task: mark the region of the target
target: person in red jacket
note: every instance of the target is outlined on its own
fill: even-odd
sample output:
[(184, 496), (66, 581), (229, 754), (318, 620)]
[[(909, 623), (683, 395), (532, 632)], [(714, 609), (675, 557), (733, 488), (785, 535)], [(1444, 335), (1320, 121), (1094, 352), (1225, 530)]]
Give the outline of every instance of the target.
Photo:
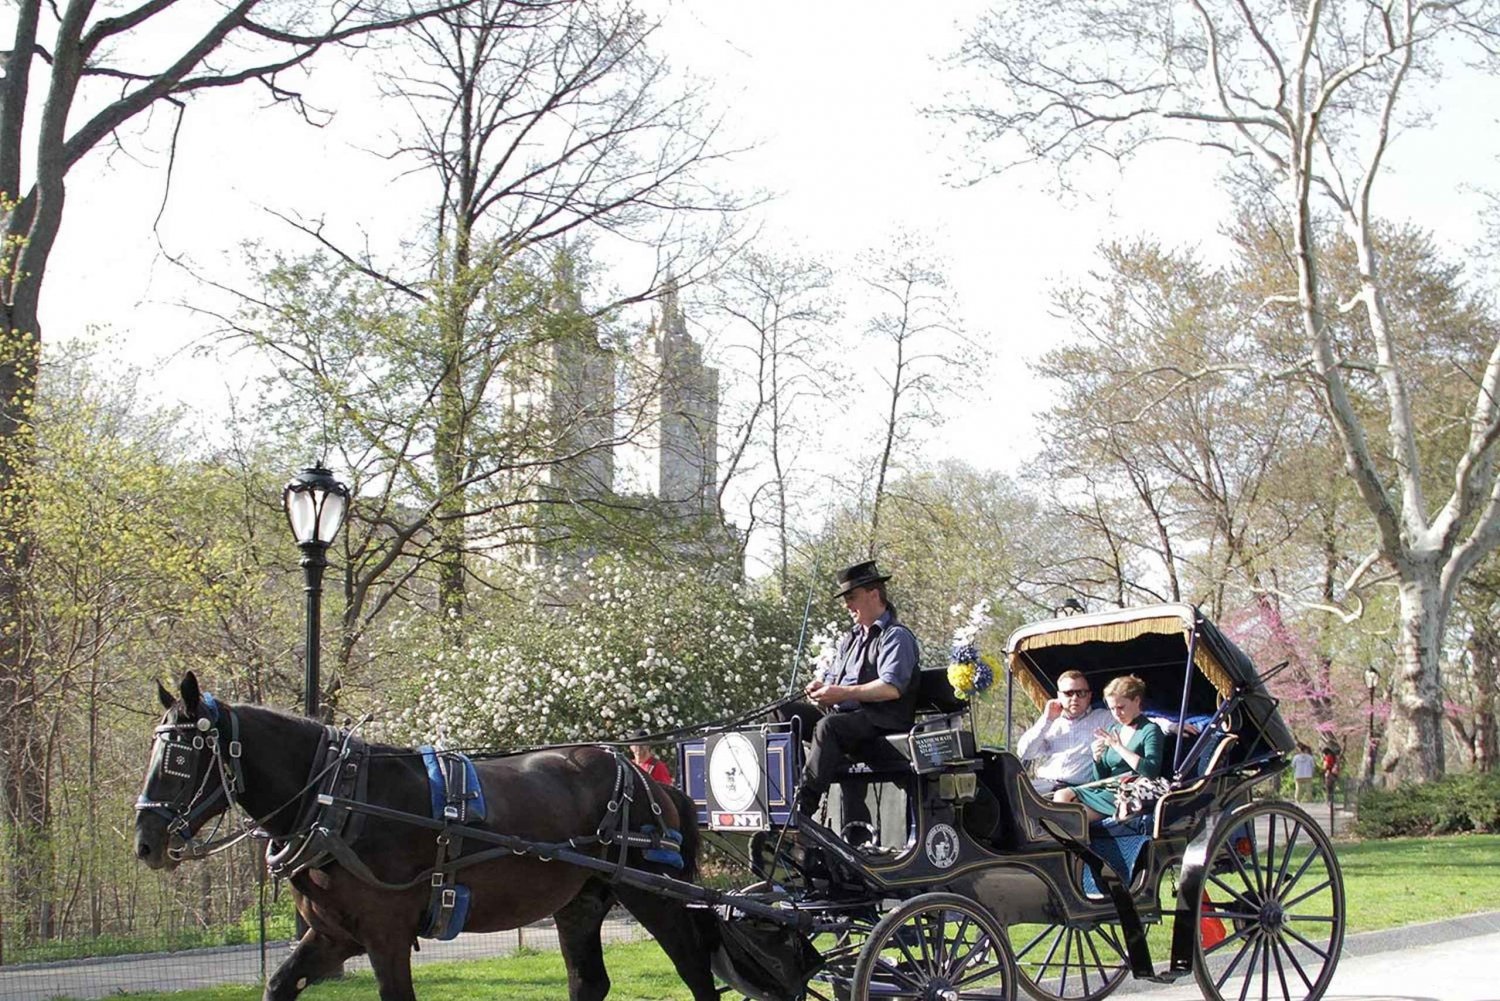
[(666, 763), (655, 757), (649, 745), (642, 743), (631, 744), (631, 750), (634, 763), (649, 777), (664, 784), (672, 784), (672, 777)]

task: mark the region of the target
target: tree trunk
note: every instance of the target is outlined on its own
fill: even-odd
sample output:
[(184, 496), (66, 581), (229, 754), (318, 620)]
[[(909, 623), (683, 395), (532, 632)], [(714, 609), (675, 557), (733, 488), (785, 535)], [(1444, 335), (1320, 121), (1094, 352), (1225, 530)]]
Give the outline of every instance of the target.
[(472, 302), (468, 289), (473, 277), (470, 273), (470, 247), (468, 230), (459, 231), (439, 298), (438, 329), (444, 345), (443, 355), (444, 369), (438, 386), (434, 460), (438, 506), (437, 511), (439, 608), (450, 637), (460, 636), (466, 601), (466, 501), (464, 456), (467, 433), (464, 394), (465, 341), (464, 330)]
[(1495, 771), (1497, 750), (1496, 697), (1497, 667), (1500, 663), (1500, 631), (1492, 619), (1481, 615), (1476, 620), (1470, 643), (1470, 660), (1473, 672), (1474, 714), (1473, 728), (1469, 736), (1475, 771), (1483, 773)]
[(1399, 636), (1397, 650), (1397, 666), (1385, 752), (1381, 760), (1381, 770), (1399, 781), (1430, 781), (1441, 777), (1445, 770), (1443, 704), (1440, 680), (1439, 648), (1447, 611), (1442, 601), (1436, 572), (1419, 565), (1407, 573), (1399, 589)]
[(51, 861), (45, 781), (46, 748), (37, 701), (37, 662), (30, 632), (27, 593), (32, 561), (30, 471), (35, 459), (32, 414), (38, 360), (34, 298), (28, 297), (4, 310), (0, 347), (0, 527), (0, 774), (0, 800), (9, 836), (9, 883), (15, 895), (22, 940), (39, 938), (48, 934)]

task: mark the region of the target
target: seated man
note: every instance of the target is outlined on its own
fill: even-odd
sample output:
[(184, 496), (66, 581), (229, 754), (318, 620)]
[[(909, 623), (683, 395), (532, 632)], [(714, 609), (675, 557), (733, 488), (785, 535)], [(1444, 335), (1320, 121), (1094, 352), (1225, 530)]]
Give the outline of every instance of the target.
[[(917, 687), (914, 682), (918, 659), (917, 642), (909, 629), (896, 621), (896, 610), (889, 600), (885, 584), (891, 577), (881, 574), (874, 560), (853, 565), (838, 575), (835, 596), (842, 598), (855, 625), (842, 640), (825, 675), (810, 682), (804, 690), (808, 701), (790, 703), (781, 710), (782, 719), (801, 719), (804, 735), (810, 734), (812, 743), (801, 780), (796, 809), (807, 816), (815, 813), (825, 791), (849, 760), (863, 760), (886, 734), (908, 731), (914, 722)], [(870, 821), (868, 808), (854, 783), (848, 783), (843, 798), (845, 823)]]
[(1107, 708), (1091, 709), (1091, 688), (1086, 676), (1078, 670), (1068, 670), (1059, 675), (1057, 697), (1045, 703), (1041, 717), (1019, 739), (1016, 746), (1017, 757), (1023, 762), (1037, 761), (1032, 784), (1040, 794), (1047, 795), (1062, 786), (1082, 784), (1093, 779), (1093, 743), (1096, 731), (1109, 725), (1114, 719)]

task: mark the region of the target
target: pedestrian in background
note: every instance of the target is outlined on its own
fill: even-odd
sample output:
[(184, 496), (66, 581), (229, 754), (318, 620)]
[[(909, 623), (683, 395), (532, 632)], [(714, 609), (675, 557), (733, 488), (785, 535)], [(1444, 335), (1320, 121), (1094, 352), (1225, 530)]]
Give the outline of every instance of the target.
[(1295, 787), (1294, 801), (1300, 803), (1312, 796), (1312, 785), (1316, 772), (1316, 761), (1308, 745), (1300, 742), (1297, 745), (1297, 753), (1292, 757), (1291, 762)]

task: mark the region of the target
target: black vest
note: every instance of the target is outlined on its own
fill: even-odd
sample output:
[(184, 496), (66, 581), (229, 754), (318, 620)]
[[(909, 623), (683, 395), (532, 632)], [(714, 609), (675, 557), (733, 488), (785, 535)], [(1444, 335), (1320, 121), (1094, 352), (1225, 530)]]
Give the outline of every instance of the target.
[[(865, 715), (874, 725), (887, 730), (909, 730), (914, 722), (918, 689), (917, 680), (920, 667), (919, 649), (907, 684), (898, 699), (875, 702), (861, 702), (857, 710)], [(882, 628), (875, 624), (863, 651), (857, 682), (863, 684), (878, 680), (877, 664)], [(858, 643), (858, 634), (856, 626), (849, 635), (842, 652), (847, 655), (849, 648)], [(894, 620), (885, 628), (904, 631), (912, 636), (913, 646), (916, 647), (916, 639), (907, 627)]]

